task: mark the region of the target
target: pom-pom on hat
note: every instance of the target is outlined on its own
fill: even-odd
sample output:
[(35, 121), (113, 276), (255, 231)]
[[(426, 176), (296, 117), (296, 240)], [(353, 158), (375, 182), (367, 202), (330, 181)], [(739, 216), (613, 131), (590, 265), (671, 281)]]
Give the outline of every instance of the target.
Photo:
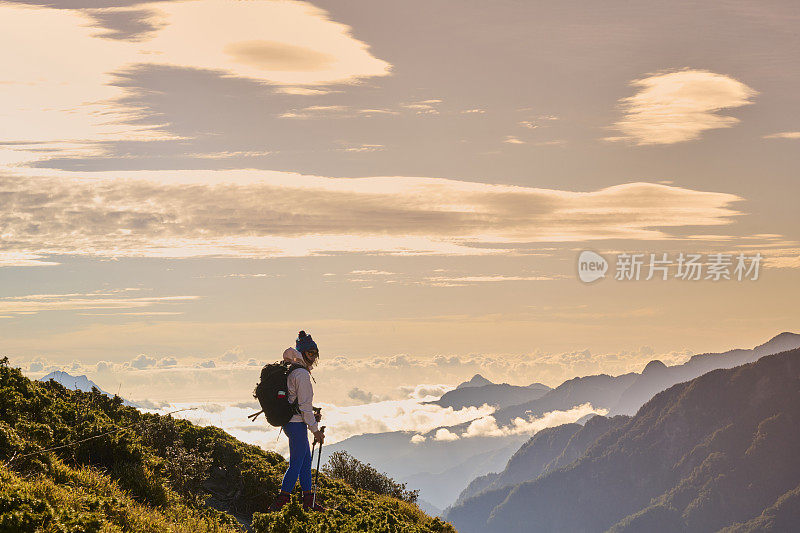
[(317, 345), (310, 335), (309, 335), (304, 331), (300, 331), (297, 339), (296, 340), (296, 348), (300, 353), (304, 353), (309, 351), (313, 351), (318, 352), (318, 348)]

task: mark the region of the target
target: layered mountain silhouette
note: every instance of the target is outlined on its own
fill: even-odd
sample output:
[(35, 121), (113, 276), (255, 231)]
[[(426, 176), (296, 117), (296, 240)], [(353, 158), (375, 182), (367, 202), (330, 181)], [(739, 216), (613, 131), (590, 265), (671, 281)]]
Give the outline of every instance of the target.
[(763, 344), (758, 346), (751, 350), (736, 349), (721, 353), (708, 353), (696, 355), (682, 365), (668, 366), (657, 360), (649, 362), (642, 373), (621, 396), (616, 405), (611, 408), (612, 413), (632, 415), (647, 401), (655, 394), (676, 383), (689, 380), (699, 376), (711, 370), (721, 368), (730, 368), (757, 360), (764, 356), (800, 347), (800, 335), (788, 332), (783, 332)]
[(657, 393), (677, 383), (695, 378), (713, 369), (728, 368), (757, 360), (762, 356), (800, 347), (800, 335), (785, 332), (752, 349), (735, 349), (720, 353), (708, 353), (696, 355), (682, 365), (668, 366), (657, 360), (648, 362), (641, 374), (631, 373), (618, 376), (598, 375), (570, 379), (538, 399), (498, 410), (494, 415), (499, 424), (505, 424), (518, 417), (528, 415), (538, 416), (551, 410), (564, 410), (588, 402), (597, 408), (609, 409), (610, 414), (632, 414)]
[(582, 377), (578, 377), (568, 380), (545, 394), (541, 398), (520, 404), (499, 409), (493, 415), (499, 425), (504, 425), (519, 417), (536, 417), (555, 410), (567, 410), (585, 403), (589, 403), (596, 408), (610, 409), (617, 405), (624, 392), (636, 381), (639, 375), (635, 373), (629, 373), (618, 376), (612, 376), (604, 374)]
[[(692, 380), (672, 386), (649, 400), (633, 417), (593, 418), (581, 429), (570, 426), (543, 430), (521, 448), (500, 475), (472, 483), (480, 491), (463, 499), (445, 515), (462, 533), (491, 532), (612, 531), (616, 532), (793, 531), (800, 518), (800, 428), (800, 350), (794, 349), (734, 368), (714, 370)], [(570, 453), (577, 453), (591, 437), (590, 426), (606, 430), (590, 443), (578, 459), (566, 465)], [(564, 455), (570, 441), (584, 431), (587, 437), (560, 461), (551, 459), (559, 448)], [(503, 486), (501, 478), (512, 482), (527, 474), (530, 480)], [(702, 364), (715, 357), (701, 356)]]
[[(583, 425), (572, 423), (544, 429), (538, 432), (517, 450), (500, 473), (491, 473), (473, 480), (460, 495), (454, 506), (454, 508), (469, 498), (485, 490), (509, 487), (536, 478), (545, 473), (553, 471), (570, 464), (585, 454), (588, 448), (602, 435), (614, 428), (625, 424), (631, 417), (621, 416), (612, 417), (594, 416)], [(509, 493), (510, 488), (504, 492)]]
[(519, 404), (538, 399), (552, 389), (546, 385), (537, 382), (527, 386), (516, 386), (505, 383), (499, 384), (493, 383), (477, 373), (473, 378), (466, 382), (460, 384), (453, 390), (447, 392), (438, 400), (429, 403), (445, 407), (450, 407), (457, 410), (466, 407), (479, 407), (483, 405), (488, 405), (500, 408)]
[[(519, 440), (511, 442), (507, 447), (471, 455), (458, 464), (443, 471), (436, 471), (436, 467), (429, 471), (417, 473), (403, 478), (402, 481), (411, 487), (435, 487), (436, 491), (427, 491), (433, 494), (432, 499), (441, 506), (437, 512), (429, 513), (435, 516), (441, 516), (443, 508), (451, 503), (455, 495), (475, 477), (485, 473), (501, 469), (509, 457), (519, 446)], [(453, 442), (438, 443), (445, 450)], [(409, 461), (413, 461), (414, 455), (406, 457)]]
[(419, 444), (412, 444), (411, 439), (416, 433), (405, 431), (358, 435), (326, 446), (326, 452), (346, 451), (415, 489), (420, 489), (420, 498), (441, 510), (452, 503), (464, 487), (477, 476), (502, 469), (510, 456), (529, 438), (521, 434), (502, 438), (488, 437), (476, 437), (454, 441), (437, 440), (431, 437)]
[[(439, 427), (424, 434), (426, 441), (420, 444), (410, 443), (415, 432), (398, 432), (358, 435), (332, 445), (332, 450), (346, 450), (420, 490), (420, 496), (441, 509), (453, 504), (472, 479), (502, 471), (513, 454), (531, 436), (511, 435), (496, 437), (462, 439), (440, 442), (433, 439)], [(800, 335), (785, 332), (752, 349), (735, 349), (724, 352), (698, 354), (682, 365), (668, 366), (657, 360), (648, 363), (641, 374), (633, 372), (617, 376), (602, 374), (571, 379), (535, 398), (516, 405), (500, 406), (492, 415), (499, 426), (507, 426), (516, 418), (538, 417), (552, 411), (566, 410), (587, 403), (598, 409), (608, 410), (608, 415), (633, 414), (654, 395), (677, 383), (690, 380), (716, 368), (729, 368), (756, 360), (765, 355), (800, 347)], [(467, 394), (471, 405), (493, 404), (498, 385), (490, 382), (479, 374), (449, 393)], [(468, 422), (444, 428), (459, 436), (469, 426)], [(494, 479), (485, 481), (487, 487), (493, 483)], [(447, 406), (458, 405), (447, 399)], [(466, 469), (458, 469), (465, 464), (470, 466)]]

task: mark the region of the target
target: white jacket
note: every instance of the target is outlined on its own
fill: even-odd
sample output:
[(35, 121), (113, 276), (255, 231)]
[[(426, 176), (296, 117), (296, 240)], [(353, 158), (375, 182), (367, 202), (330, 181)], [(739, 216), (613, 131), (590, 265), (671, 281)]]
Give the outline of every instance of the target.
[(305, 422), (309, 430), (315, 433), (318, 429), (316, 420), (314, 416), (312, 404), (313, 400), (313, 390), (310, 372), (307, 370), (305, 361), (301, 353), (293, 348), (289, 348), (284, 351), (283, 356), (284, 361), (301, 365), (305, 368), (297, 369), (291, 372), (287, 379), (288, 393), (287, 398), (289, 403), (293, 403), (297, 398), (299, 408), (302, 413), (296, 414), (290, 419), (290, 422)]

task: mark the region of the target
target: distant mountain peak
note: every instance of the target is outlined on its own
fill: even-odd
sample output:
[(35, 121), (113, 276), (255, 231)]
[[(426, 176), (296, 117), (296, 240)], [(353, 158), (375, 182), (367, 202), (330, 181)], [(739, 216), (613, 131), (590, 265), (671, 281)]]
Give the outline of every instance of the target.
[(642, 375), (658, 371), (668, 368), (666, 364), (659, 360), (651, 360), (645, 367), (642, 372)]
[(64, 371), (57, 370), (39, 379), (38, 381), (46, 382), (52, 379), (68, 389), (73, 390), (79, 390), (85, 392), (91, 392), (93, 387), (108, 395), (108, 393), (102, 390), (97, 384), (90, 380), (86, 375), (74, 376)]
[(469, 381), (460, 384), (455, 388), (459, 389), (469, 387), (480, 387), (493, 384), (494, 383), (479, 374), (475, 374)]
[(762, 345), (760, 346), (765, 346), (770, 345), (775, 343), (779, 343), (789, 341), (794, 341), (800, 338), (800, 334), (795, 333), (786, 331), (779, 334), (775, 336)]
[[(91, 392), (93, 388), (97, 389), (103, 394), (110, 397), (114, 396), (101, 388), (95, 383), (89, 379), (86, 375), (74, 376), (64, 371), (57, 370), (37, 380), (41, 382), (46, 382), (52, 379), (60, 384), (64, 387), (70, 390), (78, 390), (84, 392)], [(139, 407), (138, 405), (123, 398), (123, 404), (128, 406)]]
[(538, 382), (534, 382), (529, 385), (527, 385), (527, 388), (538, 390), (552, 390), (552, 387), (550, 387), (544, 384)]
[(769, 340), (765, 343), (755, 347), (753, 351), (760, 356), (783, 351), (789, 350), (800, 347), (800, 334), (789, 332), (782, 332)]

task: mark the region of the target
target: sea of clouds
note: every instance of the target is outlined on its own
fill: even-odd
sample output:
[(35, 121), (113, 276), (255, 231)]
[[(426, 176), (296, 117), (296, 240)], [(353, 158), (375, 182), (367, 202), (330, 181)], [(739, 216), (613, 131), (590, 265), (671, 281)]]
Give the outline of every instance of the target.
[[(545, 428), (574, 422), (589, 414), (607, 415), (607, 410), (594, 408), (587, 403), (568, 410), (548, 412), (539, 417), (515, 418), (507, 426), (499, 426), (492, 414), (495, 409), (488, 405), (458, 409), (444, 408), (428, 402), (438, 399), (439, 395), (421, 395), (430, 390), (449, 390), (441, 385), (418, 385), (410, 393), (408, 398), (400, 400), (384, 400), (357, 405), (339, 406), (329, 403), (319, 403), (323, 410), (323, 420), (320, 425), (326, 425), (326, 443), (331, 444), (360, 434), (400, 431), (413, 432), (409, 443), (418, 444), (427, 440), (446, 441), (477, 437), (506, 437), (512, 435), (533, 434)], [(278, 428), (270, 426), (262, 415), (252, 422), (247, 416), (261, 410), (256, 401), (251, 402), (181, 403), (159, 403), (147, 402), (141, 406), (142, 411), (164, 414), (179, 410), (174, 416), (201, 425), (213, 425), (221, 428), (239, 440), (286, 455), (288, 451), (288, 441)], [(464, 431), (457, 433), (443, 426), (454, 426), (470, 422)], [(436, 429), (432, 435), (424, 435)]]
[[(393, 431), (427, 432), (438, 427), (454, 425), (486, 417), (494, 411), (492, 406), (470, 407), (456, 410), (427, 403), (436, 400), (452, 386), (420, 384), (415, 387), (404, 388), (408, 398), (397, 400), (382, 400), (357, 405), (341, 406), (332, 403), (314, 402), (323, 409), (323, 420), (320, 425), (326, 425), (326, 443), (338, 442), (355, 435)], [(279, 434), (280, 429), (270, 426), (261, 415), (252, 423), (247, 417), (261, 409), (256, 400), (245, 402), (180, 402), (176, 403), (162, 402), (141, 402), (142, 411), (164, 414), (177, 410), (192, 409), (175, 414), (175, 418), (183, 418), (200, 425), (215, 425), (242, 441), (284, 454), (288, 452), (288, 442), (285, 437)]]

